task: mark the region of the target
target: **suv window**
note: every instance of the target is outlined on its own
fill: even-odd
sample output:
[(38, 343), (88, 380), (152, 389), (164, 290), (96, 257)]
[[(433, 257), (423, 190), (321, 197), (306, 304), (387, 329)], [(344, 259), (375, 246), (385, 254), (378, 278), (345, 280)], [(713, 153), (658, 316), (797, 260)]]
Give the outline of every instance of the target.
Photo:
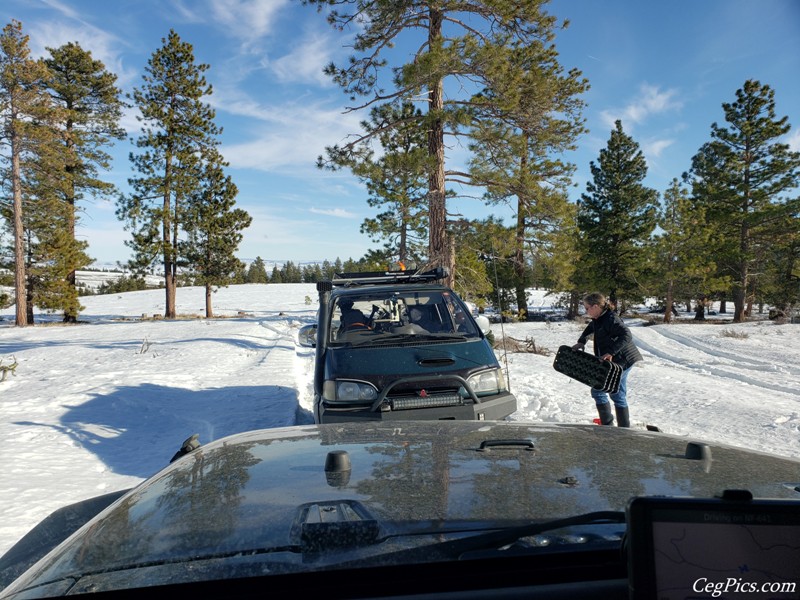
[(431, 290), (384, 291), (366, 290), (360, 294), (341, 295), (332, 302), (332, 312), (329, 342), (335, 345), (354, 343), (369, 345), (398, 341), (398, 336), (406, 335), (411, 340), (418, 339), (410, 336), (423, 336), (427, 339), (452, 340), (453, 335), (467, 338), (480, 337), (473, 321), (466, 316), (467, 310), (449, 291)]

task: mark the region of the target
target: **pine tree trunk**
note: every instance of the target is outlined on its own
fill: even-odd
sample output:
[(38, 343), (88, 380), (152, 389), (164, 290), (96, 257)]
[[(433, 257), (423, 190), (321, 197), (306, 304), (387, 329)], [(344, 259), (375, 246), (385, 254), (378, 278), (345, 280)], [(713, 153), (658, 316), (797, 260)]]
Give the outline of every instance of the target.
[[(739, 250), (738, 281), (734, 282), (733, 289), (734, 314), (733, 319), (734, 323), (746, 322), (746, 293), (748, 285), (749, 271), (747, 259), (750, 248), (750, 232), (747, 224), (744, 221), (741, 226), (739, 244)], [(748, 215), (749, 199), (749, 194), (745, 194), (745, 197), (742, 202), (742, 210), (745, 215)], [(749, 171), (745, 171), (744, 184), (749, 190)]]
[(399, 262), (405, 265), (408, 259), (407, 242), (408, 223), (407, 218), (407, 211), (403, 210), (402, 222), (400, 228), (400, 234), (398, 246), (398, 258)]
[[(450, 268), (454, 263), (451, 246), (448, 242), (446, 223), (445, 155), (444, 148), (444, 127), (440, 116), (443, 109), (443, 83), (441, 78), (431, 83), (429, 94), (430, 103), (428, 110), (433, 117), (430, 127), (428, 146), (429, 154), (434, 160), (434, 167), (429, 177), (429, 261), (432, 267)], [(443, 20), (442, 12), (432, 8), (430, 12), (429, 39), (432, 47), (439, 44)], [(451, 268), (446, 285), (452, 285), (454, 274)]]
[(522, 199), (518, 200), (515, 242), (514, 269), (516, 284), (516, 300), (519, 319), (522, 321), (527, 321), (527, 299), (525, 287), (525, 271), (524, 250), (525, 228), (525, 211)]
[(673, 282), (670, 280), (668, 284), (666, 296), (664, 317), (663, 320), (664, 323), (670, 323), (672, 319), (672, 312), (674, 299), (673, 298)]
[(164, 179), (167, 183), (163, 198), (162, 229), (162, 239), (165, 285), (165, 318), (172, 319), (176, 318), (175, 299), (175, 279), (174, 250), (171, 246), (171, 193), (170, 184), (172, 171), (171, 168), (171, 157), (168, 152), (166, 160), (166, 167)]
[(28, 325), (33, 325), (35, 320), (34, 317), (34, 310), (33, 291), (30, 285), (28, 285), (26, 291), (26, 321)]
[(212, 288), (211, 284), (206, 283), (205, 286), (205, 304), (206, 318), (213, 318), (212, 299)]
[[(514, 277), (517, 281), (517, 311), (519, 314), (519, 321), (528, 321), (528, 298), (525, 292), (525, 215), (527, 214), (526, 205), (526, 199), (517, 197), (517, 222), (516, 235), (514, 239)], [(523, 152), (520, 164), (520, 173), (525, 174), (528, 170), (528, 155)], [(525, 133), (525, 148), (528, 148), (529, 136)], [(524, 190), (524, 185), (519, 187)]]
[[(67, 225), (69, 233), (70, 240), (75, 240), (75, 201), (72, 197), (68, 202), (68, 221)], [(66, 280), (70, 290), (74, 293), (76, 286), (76, 272), (73, 267), (67, 275)], [(63, 316), (63, 321), (66, 323), (76, 323), (78, 315), (69, 309), (65, 309)], [(68, 171), (72, 168), (68, 167)]]
[[(68, 181), (70, 182), (69, 196), (67, 199), (67, 227), (70, 241), (75, 242), (76, 206), (74, 178), (75, 166), (68, 164), (65, 169)], [(66, 279), (70, 292), (77, 296), (76, 287), (76, 271), (72, 267), (70, 271), (67, 275)], [(71, 154), (74, 144), (71, 140), (73, 132), (73, 124), (71, 120), (66, 124), (67, 137), (66, 150)], [(77, 310), (65, 309), (63, 316), (63, 321), (67, 323), (77, 323)], [(76, 301), (75, 306), (79, 305)]]
[(26, 276), (24, 250), (24, 234), (22, 216), (22, 197), (20, 176), (19, 139), (16, 129), (12, 123), (11, 146), (12, 172), (13, 220), (14, 249), (15, 263), (15, 325), (22, 327), (29, 324), (27, 306)]
[(574, 290), (570, 292), (569, 300), (568, 319), (574, 319), (579, 316), (580, 296), (577, 291)]

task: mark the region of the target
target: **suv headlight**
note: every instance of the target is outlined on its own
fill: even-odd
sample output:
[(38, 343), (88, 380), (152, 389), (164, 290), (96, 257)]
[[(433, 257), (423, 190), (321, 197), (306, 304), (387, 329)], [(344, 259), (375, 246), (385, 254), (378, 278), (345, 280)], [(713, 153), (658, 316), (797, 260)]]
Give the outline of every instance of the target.
[(328, 400), (347, 401), (351, 402), (356, 401), (371, 402), (377, 399), (377, 391), (375, 387), (370, 384), (353, 381), (335, 381), (329, 380), (324, 382), (323, 389), (323, 395), (324, 399)]
[(484, 395), (495, 394), (508, 390), (501, 369), (496, 368), (490, 370), (477, 373), (469, 377), (467, 381), (477, 395)]

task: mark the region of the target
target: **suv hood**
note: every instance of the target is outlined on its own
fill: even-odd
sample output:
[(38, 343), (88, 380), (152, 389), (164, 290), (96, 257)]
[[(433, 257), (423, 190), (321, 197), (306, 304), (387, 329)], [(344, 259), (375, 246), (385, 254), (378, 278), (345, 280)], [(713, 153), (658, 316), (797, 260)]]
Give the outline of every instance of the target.
[(721, 445), (692, 445), (687, 438), (610, 427), (503, 422), (421, 421), (394, 426), (377, 423), (350, 423), (263, 430), (240, 434), (208, 444), (184, 456), (112, 504), (21, 577), (6, 593), (36, 586), (37, 594), (85, 591), (174, 581), (176, 565), (182, 565), (179, 578), (202, 578), (203, 569), (218, 560), (246, 562), (255, 556), (269, 556), (269, 568), (260, 563), (261, 572), (281, 572), (277, 564), (290, 565), (292, 570), (311, 570), (337, 563), (332, 557), (343, 547), (366, 554), (379, 532), (439, 532), (483, 530), (508, 524), (555, 519), (595, 511), (623, 511), (630, 497), (643, 495), (716, 496), (726, 489), (748, 489), (757, 497), (800, 499), (800, 462)]
[[(396, 378), (398, 373), (403, 374), (424, 375), (429, 372), (433, 375), (455, 371), (470, 373), (475, 370), (489, 368), (495, 360), (494, 355), (480, 339), (461, 341), (457, 343), (432, 340), (426, 344), (418, 342), (413, 346), (399, 344), (382, 346), (354, 347), (348, 346), (328, 349), (329, 356), (326, 376), (332, 378), (334, 373), (336, 379), (367, 379), (376, 381), (380, 387)], [(363, 359), (368, 352), (371, 360)]]

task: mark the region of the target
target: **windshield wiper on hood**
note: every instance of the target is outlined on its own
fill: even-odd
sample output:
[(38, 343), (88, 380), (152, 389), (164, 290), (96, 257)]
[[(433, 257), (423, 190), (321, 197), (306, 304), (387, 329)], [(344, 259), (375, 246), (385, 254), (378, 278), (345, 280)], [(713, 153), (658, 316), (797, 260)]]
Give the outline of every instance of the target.
[[(579, 525), (596, 525), (614, 523), (625, 523), (625, 515), (623, 511), (597, 511), (560, 519), (514, 526), (438, 543), (430, 545), (405, 549), (360, 560), (357, 566), (366, 566), (389, 563), (394, 564), (426, 562), (430, 561), (462, 559), (466, 553), (480, 550), (495, 549), (514, 543), (523, 538), (537, 535), (546, 532)], [(338, 564), (336, 568), (347, 568), (348, 564)]]
[[(432, 529), (428, 523), (423, 528), (382, 531), (383, 527), (370, 518), (328, 523), (315, 523), (311, 530), (294, 529), (292, 536), (297, 542), (279, 546), (201, 553), (191, 556), (183, 556), (122, 564), (67, 575), (77, 581), (81, 578), (172, 564), (177, 565), (236, 558), (243, 559), (283, 554), (301, 557), (306, 568), (318, 559), (323, 561), (313, 568), (341, 569), (467, 559), (470, 552), (503, 548), (523, 538), (578, 525), (598, 525), (625, 522), (624, 511), (599, 511), (556, 520), (519, 525), (477, 533), (466, 523), (460, 523), (451, 528), (441, 525)], [(350, 553), (379, 545), (391, 539), (432, 535), (468, 535), (456, 539), (367, 556), (363, 553), (355, 560)], [(282, 559), (272, 567), (289, 573), (304, 570), (299, 564)], [(350, 560), (338, 562), (334, 556), (343, 552), (349, 554)], [(334, 560), (326, 564), (325, 556)]]
[(381, 334), (356, 341), (350, 343), (353, 346), (370, 345), (376, 345), (407, 341), (431, 340), (440, 341), (459, 341), (467, 339), (466, 335), (458, 333), (395, 333)]

